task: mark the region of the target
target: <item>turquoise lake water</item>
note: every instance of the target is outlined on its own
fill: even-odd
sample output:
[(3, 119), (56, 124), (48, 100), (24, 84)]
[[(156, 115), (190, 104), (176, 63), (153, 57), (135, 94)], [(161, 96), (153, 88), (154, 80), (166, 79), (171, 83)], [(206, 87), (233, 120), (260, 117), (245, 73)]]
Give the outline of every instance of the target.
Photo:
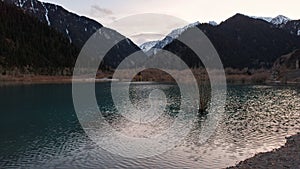
[[(221, 168), (233, 165), (240, 161), (250, 157), (256, 153), (269, 151), (285, 144), (285, 137), (300, 132), (300, 88), (294, 87), (264, 86), (228, 86), (228, 92), (226, 110), (220, 123), (214, 135), (204, 144), (197, 144), (199, 139), (198, 134), (201, 129), (201, 125), (196, 125), (194, 129), (185, 139), (182, 143), (164, 154), (142, 159), (132, 159), (114, 155), (102, 149), (89, 138), (81, 127), (73, 107), (72, 96), (72, 84), (41, 84), (39, 85), (4, 85), (0, 87), (0, 101), (1, 105), (0, 112), (0, 168), (118, 168)], [(139, 103), (143, 101), (142, 95), (147, 97), (147, 92), (140, 93), (137, 91), (150, 91), (156, 88), (163, 89), (171, 103), (166, 114), (171, 117), (176, 113), (179, 100), (179, 94), (177, 86), (169, 84), (137, 84), (132, 87), (134, 91), (133, 102)], [(96, 87), (97, 100), (100, 108), (112, 125), (117, 126), (123, 122), (115, 111), (110, 93), (109, 83), (98, 83)], [(130, 128), (124, 128), (125, 133), (132, 134)], [(155, 130), (149, 126), (148, 130)]]

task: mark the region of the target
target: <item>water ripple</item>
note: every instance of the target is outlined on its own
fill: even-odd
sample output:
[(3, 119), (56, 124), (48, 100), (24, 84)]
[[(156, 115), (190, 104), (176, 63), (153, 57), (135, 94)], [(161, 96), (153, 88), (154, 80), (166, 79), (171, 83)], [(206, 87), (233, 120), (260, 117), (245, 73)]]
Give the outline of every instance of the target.
[[(2, 120), (1, 127), (2, 136), (0, 140), (0, 168), (127, 168), (222, 168), (233, 165), (240, 161), (250, 157), (259, 152), (265, 152), (281, 146), (285, 143), (285, 137), (292, 135), (300, 131), (300, 89), (291, 87), (253, 86), (229, 86), (228, 91), (228, 97), (225, 114), (214, 135), (204, 144), (199, 144), (199, 132), (204, 118), (200, 116), (194, 129), (182, 143), (172, 150), (164, 154), (144, 159), (133, 159), (125, 158), (111, 154), (100, 148), (87, 137), (79, 125), (70, 100), (69, 86), (52, 85), (46, 86), (0, 88), (0, 102), (5, 103), (2, 108), (3, 112), (14, 113), (18, 116), (25, 112), (30, 117), (22, 116), (16, 125), (12, 128)], [(168, 96), (168, 113), (155, 125), (144, 125), (140, 133), (135, 133), (132, 127), (139, 127), (134, 123), (129, 123), (116, 113), (116, 109), (112, 106), (111, 99), (107, 96), (108, 88), (107, 84), (101, 84), (96, 94), (103, 97), (98, 98), (99, 107), (106, 112), (106, 116), (111, 125), (132, 136), (138, 137), (157, 134), (161, 130), (169, 126), (176, 115), (176, 109), (179, 105), (180, 98), (168, 94), (176, 93), (175, 89), (171, 86), (164, 85), (163, 87)], [(142, 109), (146, 109), (149, 105), (143, 101), (147, 94), (139, 95), (139, 90), (158, 88), (158, 86), (148, 84), (135, 86), (136, 97), (131, 98), (137, 107), (143, 105)], [(9, 96), (20, 97), (20, 109), (12, 108), (12, 100), (5, 99)], [(32, 107), (26, 105), (34, 100), (38, 106)], [(44, 92), (49, 90), (61, 94), (61, 99), (51, 92)], [(7, 114), (1, 114), (1, 116), (8, 118)], [(24, 96), (19, 96), (20, 91)]]

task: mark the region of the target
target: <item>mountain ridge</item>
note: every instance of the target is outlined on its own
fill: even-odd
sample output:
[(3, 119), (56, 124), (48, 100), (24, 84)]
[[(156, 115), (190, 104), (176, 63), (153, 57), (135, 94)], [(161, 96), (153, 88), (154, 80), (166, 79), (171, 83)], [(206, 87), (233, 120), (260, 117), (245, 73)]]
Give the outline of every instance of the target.
[[(250, 17), (239, 13), (216, 25), (215, 23), (193, 23), (181, 28), (176, 29), (170, 32), (165, 38), (160, 41), (151, 43), (152, 49), (148, 46), (142, 46), (147, 55), (152, 55), (157, 53), (161, 49), (168, 50), (181, 56), (186, 55), (184, 60), (192, 67), (199, 66), (199, 63), (192, 63), (196, 60), (189, 61), (189, 57), (193, 58), (193, 52), (189, 52), (186, 46), (185, 47), (176, 40), (182, 33), (186, 32), (189, 28), (196, 27), (202, 30), (212, 42), (218, 52), (225, 67), (256, 67), (254, 68), (264, 67), (269, 68), (277, 57), (294, 49), (299, 48), (299, 42), (300, 28), (300, 20), (290, 20), (286, 17), (279, 15), (268, 22), (264, 19)], [(103, 26), (99, 23), (86, 17), (69, 12), (60, 6), (48, 3), (44, 3), (37, 0), (1, 0), (4, 2), (16, 5), (27, 13), (38, 18), (42, 22), (64, 34), (70, 42), (80, 48), (93, 33)], [(129, 39), (127, 38), (115, 46), (104, 58), (104, 64), (112, 68), (116, 68), (120, 62), (130, 54), (141, 49)], [(117, 31), (111, 30), (108, 35), (101, 35), (107, 38), (113, 38), (120, 35)], [(148, 48), (152, 51), (147, 52)]]
[[(217, 50), (225, 67), (242, 68), (248, 67), (251, 68), (270, 68), (275, 60), (282, 55), (290, 52), (300, 47), (300, 38), (297, 34), (294, 26), (295, 24), (300, 25), (300, 22), (296, 20), (288, 21), (286, 23), (279, 25), (274, 24), (261, 19), (252, 18), (248, 16), (239, 13), (220, 23), (219, 25), (215, 26), (205, 23), (198, 24), (194, 26), (202, 30), (211, 41)], [(168, 44), (166, 44), (161, 48), (157, 45), (152, 48), (156, 51), (163, 49), (174, 53), (182, 58), (191, 68), (202, 64), (195, 63), (195, 54), (188, 49), (188, 47), (173, 39), (171, 39)], [(294, 29), (293, 33), (287, 25), (291, 25), (290, 27)]]
[[(262, 21), (269, 23), (270, 23), (270, 26), (279, 28), (284, 29), (292, 34), (294, 34), (298, 36), (300, 36), (300, 20), (292, 20), (285, 16), (281, 15), (279, 15), (273, 18), (271, 17), (264, 17), (250, 16), (239, 13), (236, 14), (223, 21), (219, 24), (213, 21), (211, 21), (207, 23), (201, 23), (202, 24), (207, 24), (213, 26), (218, 26), (224, 22), (226, 22), (232, 18), (239, 17), (247, 17), (252, 18), (257, 20)], [(170, 36), (168, 34), (165, 38), (165, 39), (155, 41), (157, 42), (157, 45), (152, 46), (159, 49), (160, 49), (175, 39)], [(171, 32), (175, 30), (182, 29), (184, 29), (184, 27), (181, 28), (177, 28), (171, 31)], [(149, 42), (145, 42), (144, 44), (140, 45), (140, 47), (143, 46)], [(147, 49), (149, 50), (143, 49), (144, 52), (146, 52), (150, 50), (149, 48)], [(158, 45), (162, 43), (164, 43), (164, 45)], [(199, 22), (195, 22), (199, 25), (200, 24)], [(165, 40), (167, 37), (168, 41)], [(185, 26), (185, 27), (189, 27), (187, 26), (189, 25)]]
[[(74, 13), (68, 11), (61, 6), (49, 3), (41, 2), (37, 0), (1, 0), (5, 3), (14, 5), (21, 9), (26, 13), (32, 16), (38, 18), (42, 22), (55, 29), (69, 39), (69, 42), (74, 44), (79, 49), (81, 49), (87, 40), (98, 30), (103, 27), (103, 25), (94, 20), (91, 19), (84, 16), (80, 16)], [(136, 45), (129, 39), (125, 37), (116, 31), (108, 28), (107, 34), (100, 35), (106, 39), (113, 38), (119, 36), (123, 36), (125, 40), (119, 43), (107, 53), (103, 60), (103, 65), (105, 65), (112, 68), (116, 68), (123, 59), (132, 53), (133, 53), (141, 49)]]

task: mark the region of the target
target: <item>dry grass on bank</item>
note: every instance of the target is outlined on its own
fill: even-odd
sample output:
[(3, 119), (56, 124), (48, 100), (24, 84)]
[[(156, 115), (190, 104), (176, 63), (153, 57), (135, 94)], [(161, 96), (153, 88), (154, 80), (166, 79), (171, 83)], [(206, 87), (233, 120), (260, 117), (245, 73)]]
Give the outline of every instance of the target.
[[(186, 70), (168, 70), (169, 73), (156, 69), (147, 69), (136, 75), (132, 77), (134, 70), (119, 70), (119, 75), (114, 74), (114, 70), (106, 71), (98, 71), (96, 77), (97, 79), (108, 78), (108, 79), (115, 78), (121, 81), (141, 81), (164, 82), (175, 82), (174, 78), (170, 74), (177, 76), (180, 81), (188, 83), (192, 81), (192, 79), (186, 75), (191, 70), (198, 83), (203, 82), (207, 83), (209, 80), (206, 69), (201, 68)], [(269, 80), (271, 76), (271, 71), (263, 69), (255, 70), (226, 68), (225, 71), (227, 83), (232, 84), (262, 84)], [(68, 74), (69, 75), (47, 75), (23, 74), (15, 72), (11, 74), (0, 75), (0, 82), (33, 83), (64, 83), (71, 82), (72, 76)], [(213, 74), (215, 80), (222, 79), (222, 75), (216, 70), (210, 70)]]

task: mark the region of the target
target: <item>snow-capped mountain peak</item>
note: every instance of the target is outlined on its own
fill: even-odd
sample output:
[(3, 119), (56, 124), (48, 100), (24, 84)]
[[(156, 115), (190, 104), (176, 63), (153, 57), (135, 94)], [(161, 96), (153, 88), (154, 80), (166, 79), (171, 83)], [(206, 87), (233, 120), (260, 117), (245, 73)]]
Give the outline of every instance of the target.
[(278, 15), (278, 16), (274, 18), (268, 17), (261, 17), (251, 16), (251, 18), (257, 19), (264, 20), (270, 23), (271, 25), (271, 27), (279, 28), (284, 30), (291, 34), (291, 35), (295, 35), (300, 36), (300, 24), (299, 20), (291, 20), (291, 19), (287, 17), (282, 15)]
[(199, 24), (201, 23), (197, 21), (197, 22), (192, 23), (181, 28), (179, 28), (174, 30), (169, 34), (167, 36), (172, 38), (175, 39), (179, 37), (179, 35), (180, 35), (189, 28), (194, 27)]
[(270, 17), (264, 17), (250, 16), (252, 18), (256, 19), (260, 19), (266, 21), (275, 25), (278, 25), (285, 24), (289, 21), (291, 20), (291, 19), (287, 17), (282, 15), (278, 15), (278, 16), (274, 18)]
[(147, 42), (141, 45), (140, 46), (141, 49), (146, 53), (152, 49), (154, 49), (155, 47), (154, 53), (158, 50), (156, 49), (161, 49), (163, 48), (170, 43), (175, 39), (176, 39), (185, 31), (189, 28), (195, 27), (196, 26), (200, 24), (198, 21), (194, 23), (192, 23), (181, 28), (174, 29), (171, 33), (168, 34), (165, 38), (160, 41), (155, 41)]
[(170, 43), (175, 39), (176, 39), (185, 31), (189, 28), (195, 27), (196, 25), (201, 24), (198, 21), (194, 23), (192, 23), (181, 28), (176, 29), (174, 30), (170, 33), (162, 40), (157, 43), (154, 47), (155, 48), (161, 49), (163, 48)]
[(282, 15), (278, 15), (277, 17), (273, 18), (270, 22), (273, 24), (278, 25), (285, 24), (292, 19), (289, 19), (289, 18)]
[(141, 45), (140, 46), (141, 49), (145, 52), (149, 51), (149, 50), (155, 46), (159, 41), (148, 41), (150, 42), (146, 42)]
[(207, 23), (213, 26), (217, 26), (218, 24), (214, 21), (210, 21)]
[(263, 20), (267, 22), (271, 22), (273, 18), (271, 17), (262, 17), (254, 16), (250, 16), (251, 18)]

